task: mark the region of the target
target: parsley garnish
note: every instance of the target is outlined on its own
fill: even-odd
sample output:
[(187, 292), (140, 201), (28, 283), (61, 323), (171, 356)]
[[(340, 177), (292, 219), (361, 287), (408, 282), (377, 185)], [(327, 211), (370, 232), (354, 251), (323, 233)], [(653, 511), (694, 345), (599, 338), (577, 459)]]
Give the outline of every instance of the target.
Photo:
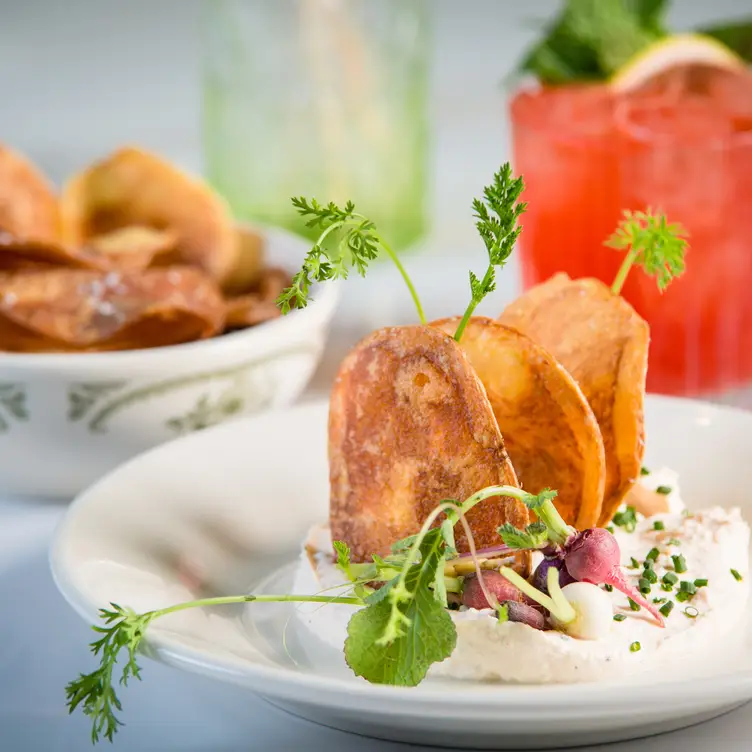
[(606, 241), (605, 245), (616, 250), (626, 250), (627, 253), (612, 285), (612, 292), (619, 294), (633, 265), (641, 265), (647, 276), (655, 276), (659, 290), (663, 291), (674, 278), (682, 274), (684, 270), (684, 255), (687, 247), (686, 230), (677, 223), (669, 224), (664, 214), (653, 214), (651, 209), (646, 212), (624, 212), (624, 218), (612, 236)]
[(513, 178), (510, 164), (506, 162), (494, 176), (492, 184), (483, 189), (483, 199), (474, 199), (472, 206), (476, 220), (476, 227), (488, 251), (489, 263), (485, 274), (481, 280), (471, 271), (470, 276), (471, 300), (455, 332), (455, 339), (459, 341), (472, 314), (483, 298), (495, 289), (495, 269), (503, 267), (508, 259), (522, 228), (518, 224), (519, 217), (526, 209), (527, 204), (518, 200), (525, 186), (521, 177)]

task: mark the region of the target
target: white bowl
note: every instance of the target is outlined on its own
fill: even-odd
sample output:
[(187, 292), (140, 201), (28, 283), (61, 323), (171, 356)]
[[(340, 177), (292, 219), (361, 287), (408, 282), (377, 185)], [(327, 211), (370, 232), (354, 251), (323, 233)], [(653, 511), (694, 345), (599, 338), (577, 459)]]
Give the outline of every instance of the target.
[[(336, 728), (405, 742), (478, 749), (555, 749), (629, 739), (684, 727), (717, 715), (752, 699), (752, 622), (740, 623), (736, 636), (703, 646), (670, 672), (658, 665), (642, 674), (574, 685), (504, 685), (429, 679), (416, 688), (372, 685), (354, 676), (344, 663), (342, 653), (299, 632), (291, 605), (251, 603), (245, 608), (192, 609), (164, 617), (148, 628), (146, 655), (178, 668), (239, 685), (300, 716)], [(68, 601), (90, 623), (110, 600), (141, 612), (198, 598), (252, 592), (290, 592), (292, 572), (279, 566), (296, 561), (308, 525), (327, 519), (329, 492), (326, 443), (328, 404), (313, 402), (226, 425), (165, 445), (129, 462), (79, 497), (69, 509), (52, 546), (51, 561), (56, 584)], [(686, 400), (649, 396), (646, 402), (647, 466), (670, 466), (679, 473), (683, 497), (690, 510), (712, 505), (739, 506), (746, 519), (752, 519), (751, 413)], [(122, 736), (127, 736), (130, 697), (124, 697)], [(92, 671), (97, 660), (92, 656), (79, 670)], [(144, 661), (143, 680), (150, 681), (150, 666)], [(139, 692), (138, 681), (128, 691)]]
[[(256, 327), (205, 340), (175, 346), (110, 353), (56, 354), (0, 353), (0, 494), (71, 497), (125, 460), (145, 450), (183, 434), (229, 419), (290, 403), (304, 390), (321, 356), (329, 325), (339, 297), (336, 283), (315, 288), (312, 301), (306, 308)], [(264, 229), (268, 262), (295, 271), (311, 245), (304, 239), (278, 229)]]

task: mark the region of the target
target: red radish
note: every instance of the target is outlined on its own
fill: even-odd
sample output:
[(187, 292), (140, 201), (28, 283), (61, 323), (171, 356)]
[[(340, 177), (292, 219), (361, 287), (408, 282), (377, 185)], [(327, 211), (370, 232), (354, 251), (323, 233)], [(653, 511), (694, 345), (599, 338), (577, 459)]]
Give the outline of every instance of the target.
[(504, 601), (503, 604), (507, 606), (507, 611), (508, 621), (513, 622), (523, 623), (535, 629), (542, 630), (546, 629), (546, 619), (544, 615), (535, 608), (527, 604), (515, 601)]
[(621, 569), (621, 555), (618, 543), (613, 535), (603, 528), (592, 528), (579, 533), (567, 547), (564, 557), (567, 571), (577, 580), (597, 585), (609, 584), (632, 599), (636, 603), (647, 610), (657, 621), (661, 627), (665, 626), (664, 619), (655, 605), (646, 600), (638, 590), (628, 583)]
[[(483, 583), (488, 591), (500, 602), (509, 601), (522, 602), (523, 596), (521, 591), (498, 572), (491, 570), (482, 570)], [(472, 574), (464, 577), (463, 598), (463, 605), (469, 608), (479, 609), (477, 610), (492, 608), (482, 590), (477, 574)]]
[(575, 581), (566, 568), (563, 560), (557, 557), (546, 557), (540, 562), (533, 575), (532, 584), (542, 592), (548, 595), (548, 587), (547, 582), (548, 570), (552, 567), (559, 569), (559, 583), (561, 588)]

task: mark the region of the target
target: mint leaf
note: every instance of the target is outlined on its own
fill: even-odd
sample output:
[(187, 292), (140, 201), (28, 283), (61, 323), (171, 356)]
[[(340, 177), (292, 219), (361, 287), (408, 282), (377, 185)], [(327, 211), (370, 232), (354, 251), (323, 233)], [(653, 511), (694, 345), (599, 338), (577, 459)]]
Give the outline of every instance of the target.
[(498, 532), (505, 544), (510, 548), (521, 550), (533, 549), (538, 548), (544, 545), (548, 542), (548, 533), (546, 525), (539, 520), (527, 526), (524, 530), (520, 530), (509, 523), (506, 523), (498, 528)]
[(725, 24), (721, 24), (699, 29), (698, 33), (704, 34), (713, 37), (730, 48), (748, 62), (752, 62), (752, 18), (747, 18), (742, 20)]
[(345, 658), (354, 673), (372, 682), (415, 687), (424, 677), (431, 665), (450, 656), (456, 644), (456, 631), (450, 615), (431, 588), (436, 582), (437, 572), (443, 572), (444, 560), (444, 541), (440, 528), (435, 528), (427, 532), (420, 545), (420, 562), (411, 566), (401, 586), (398, 577), (390, 583), (388, 597), (381, 597), (353, 615), (348, 624), (348, 635), (345, 645)]

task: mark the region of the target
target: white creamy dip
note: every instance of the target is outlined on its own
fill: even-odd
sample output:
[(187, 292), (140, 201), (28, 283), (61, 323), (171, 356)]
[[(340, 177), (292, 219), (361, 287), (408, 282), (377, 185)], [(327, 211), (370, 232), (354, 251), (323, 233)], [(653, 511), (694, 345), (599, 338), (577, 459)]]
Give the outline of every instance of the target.
[[(524, 624), (498, 621), (494, 611), (469, 609), (451, 612), (458, 634), (456, 649), (448, 659), (431, 667), (429, 675), (473, 680), (536, 683), (589, 681), (638, 672), (660, 660), (661, 664), (714, 644), (719, 636), (732, 630), (744, 614), (747, 597), (749, 530), (738, 509), (709, 508), (691, 515), (684, 514), (675, 474), (666, 470), (641, 478), (647, 487), (671, 486), (671, 512), (640, 520), (632, 534), (617, 527), (614, 533), (620, 545), (625, 576), (636, 586), (643, 570), (641, 565), (654, 546), (660, 553), (654, 567), (659, 579), (647, 599), (666, 598), (675, 604), (663, 630), (646, 611), (632, 612), (625, 596), (617, 591), (610, 593), (615, 613), (625, 615), (624, 621), (614, 621), (609, 635), (592, 641), (576, 639), (556, 631), (540, 631)], [(312, 594), (343, 583), (344, 577), (332, 562), (330, 534), (326, 525), (312, 528), (295, 577), (294, 592)], [(341, 651), (346, 635), (347, 623), (355, 608), (340, 604), (301, 604), (297, 609), (298, 617), (317, 637)], [(670, 593), (661, 589), (660, 580), (666, 572), (675, 570), (672, 555), (683, 555), (688, 571), (677, 575), (680, 581), (709, 580), (689, 602), (675, 602), (678, 586)], [(638, 569), (629, 568), (633, 556), (640, 564)], [(656, 521), (664, 523), (662, 531), (653, 529)], [(732, 568), (743, 577), (740, 582), (731, 574)], [(637, 642), (640, 650), (629, 649)]]

